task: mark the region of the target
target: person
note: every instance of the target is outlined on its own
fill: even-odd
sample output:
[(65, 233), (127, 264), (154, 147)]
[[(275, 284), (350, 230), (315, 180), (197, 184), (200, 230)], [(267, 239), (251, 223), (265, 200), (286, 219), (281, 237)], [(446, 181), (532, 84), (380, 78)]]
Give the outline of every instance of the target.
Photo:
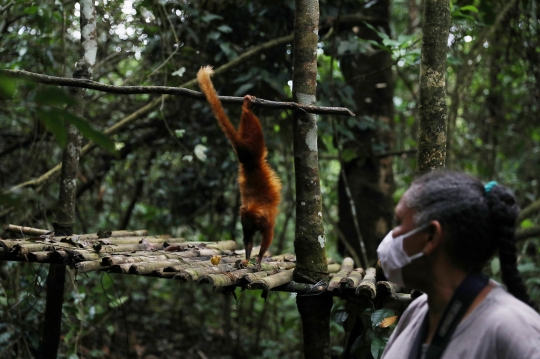
[[(432, 359), (436, 358), (447, 359), (491, 359), (495, 358), (514, 359), (540, 359), (540, 316), (532, 307), (524, 282), (517, 269), (517, 253), (514, 234), (519, 208), (512, 193), (504, 186), (491, 182), (484, 186), (478, 179), (464, 173), (440, 171), (428, 173), (417, 178), (401, 198), (395, 210), (397, 225), (384, 239), (377, 249), (382, 268), (389, 281), (425, 293), (413, 301), (403, 314), (388, 342), (381, 359)], [(502, 278), (507, 291), (498, 283), (481, 274), (482, 268), (498, 249)]]

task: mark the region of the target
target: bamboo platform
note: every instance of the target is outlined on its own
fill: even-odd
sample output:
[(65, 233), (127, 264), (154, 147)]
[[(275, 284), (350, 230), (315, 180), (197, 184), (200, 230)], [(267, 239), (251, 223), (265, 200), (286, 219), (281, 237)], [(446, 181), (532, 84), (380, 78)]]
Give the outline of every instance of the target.
[[(328, 282), (312, 284), (297, 283), (293, 281), (293, 274), (296, 258), (294, 254), (284, 254), (273, 256), (266, 256), (261, 263), (261, 270), (257, 271), (254, 265), (250, 265), (246, 268), (239, 268), (238, 263), (245, 258), (245, 252), (233, 241), (203, 242), (191, 242), (184, 239), (162, 235), (154, 236), (148, 235), (147, 230), (102, 232), (58, 237), (46, 230), (5, 224), (4, 229), (9, 232), (16, 232), (24, 235), (25, 239), (0, 239), (0, 260), (64, 264), (74, 269), (78, 273), (86, 273), (96, 271), (156, 277), (177, 280), (182, 282), (193, 281), (222, 288), (241, 287), (245, 289), (256, 289), (292, 292), (302, 295), (329, 295), (343, 297), (354, 297), (372, 300), (396, 301), (405, 304), (411, 301), (410, 294), (400, 293), (400, 288), (389, 282), (376, 280), (376, 268), (355, 268), (352, 258), (345, 258), (340, 265), (329, 260), (328, 269), (331, 277)], [(259, 247), (253, 247), (252, 258), (258, 254)]]

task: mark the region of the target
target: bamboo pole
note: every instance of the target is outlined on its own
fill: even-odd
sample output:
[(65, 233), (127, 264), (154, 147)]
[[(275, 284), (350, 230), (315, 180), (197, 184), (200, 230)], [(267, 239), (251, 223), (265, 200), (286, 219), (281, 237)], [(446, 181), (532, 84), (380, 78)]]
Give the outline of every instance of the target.
[(247, 268), (248, 269), (243, 269), (232, 272), (220, 274), (209, 274), (201, 276), (198, 282), (201, 284), (210, 284), (217, 287), (231, 286), (240, 284), (242, 279), (245, 274), (252, 273), (255, 269)]
[(340, 283), (341, 279), (347, 277), (351, 271), (352, 271), (354, 266), (354, 262), (352, 258), (348, 257), (346, 257), (343, 261), (342, 263), (341, 270), (335, 274), (331, 280), (330, 281), (327, 288), (328, 291), (332, 291), (340, 287)]
[(197, 281), (201, 278), (206, 275), (215, 274), (223, 274), (234, 270), (234, 264), (220, 264), (216, 266), (212, 265), (209, 261), (201, 264), (196, 267), (187, 268), (182, 270), (173, 277), (174, 279), (184, 281), (182, 282), (191, 281)]
[(377, 293), (376, 280), (376, 272), (375, 268), (371, 267), (366, 270), (366, 274), (356, 289), (356, 295), (362, 295), (367, 297), (370, 299), (374, 299)]
[(176, 260), (170, 259), (166, 261), (154, 261), (150, 262), (134, 263), (130, 266), (129, 270), (129, 274), (133, 274), (144, 275), (149, 274), (155, 270), (164, 268), (173, 265), (177, 265), (184, 264), (184, 262), (178, 259)]
[(266, 291), (270, 290), (273, 288), (283, 285), (292, 281), (293, 277), (293, 270), (285, 270), (278, 273), (259, 279), (248, 284), (248, 289), (262, 289)]
[(360, 268), (357, 268), (350, 272), (348, 276), (341, 279), (340, 281), (340, 285), (344, 288), (349, 288), (356, 289), (359, 285), (360, 284), (365, 273), (364, 269)]
[(341, 265), (338, 263), (333, 263), (328, 265), (328, 272), (329, 274), (333, 273), (337, 273), (341, 269)]
[(74, 266), (78, 273), (87, 273), (87, 272), (99, 270), (106, 269), (110, 268), (110, 266), (104, 266), (101, 260), (94, 260), (92, 261), (87, 261), (76, 263), (75, 266)]
[(3, 227), (5, 231), (35, 235), (42, 235), (51, 232), (50, 230), (40, 229), (29, 227), (20, 226), (9, 224), (5, 224)]

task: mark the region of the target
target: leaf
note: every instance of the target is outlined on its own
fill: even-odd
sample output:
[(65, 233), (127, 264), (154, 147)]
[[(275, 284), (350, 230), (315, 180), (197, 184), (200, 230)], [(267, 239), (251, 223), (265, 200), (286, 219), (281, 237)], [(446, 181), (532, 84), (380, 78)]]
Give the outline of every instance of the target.
[(237, 89), (234, 93), (235, 96), (242, 96), (246, 94), (248, 90), (252, 88), (255, 85), (252, 83), (245, 83)]
[(532, 285), (534, 284), (536, 285), (540, 285), (540, 278), (529, 278), (526, 280), (526, 284), (528, 285)]
[(68, 331), (64, 338), (64, 342), (67, 344), (69, 344), (71, 340), (75, 335), (76, 334), (76, 330), (73, 329), (75, 328), (73, 328)]
[(217, 29), (222, 32), (225, 33), (230, 33), (232, 32), (232, 28), (226, 25), (222, 25), (217, 28)]
[(521, 222), (520, 227), (521, 228), (529, 228), (535, 226), (535, 223), (529, 219), (525, 219), (525, 220)]
[(111, 308), (115, 308), (119, 306), (120, 306), (126, 302), (129, 298), (128, 296), (123, 296), (119, 298), (117, 298), (115, 299), (110, 302), (109, 305)]
[(496, 275), (500, 270), (500, 262), (499, 258), (493, 258), (491, 262), (491, 269), (492, 275)]
[(374, 359), (379, 359), (382, 355), (383, 352), (387, 342), (379, 338), (374, 338), (372, 342), (371, 343), (371, 353)]
[(379, 37), (384, 40), (385, 39), (389, 39), (389, 36), (383, 31), (381, 31), (377, 29), (372, 25), (366, 22), (363, 22), (365, 26), (366, 26), (378, 34)]
[(67, 141), (67, 131), (65, 127), (63, 117), (56, 115), (49, 110), (43, 109), (38, 109), (37, 114), (39, 118), (53, 135), (61, 148), (65, 148)]
[(175, 132), (176, 137), (178, 138), (182, 138), (184, 134), (187, 131), (184, 129), (176, 129)]
[(354, 354), (359, 354), (360, 350), (361, 350), (362, 346), (365, 346), (365, 342), (364, 344), (363, 341), (364, 334), (362, 333), (356, 338), (351, 348), (351, 353)]
[(58, 106), (66, 105), (73, 106), (78, 103), (77, 99), (67, 93), (63, 90), (56, 87), (50, 86), (39, 88), (39, 90), (36, 93), (34, 100), (37, 104), (41, 105)]
[(209, 13), (207, 14), (202, 16), (201, 18), (204, 22), (208, 23), (216, 19), (223, 19), (223, 17), (215, 14)]
[(343, 326), (349, 315), (344, 309), (339, 309), (341, 310), (337, 310), (332, 316), (332, 320), (337, 324), (341, 326)]
[(13, 207), (15, 206), (19, 206), (21, 203), (21, 201), (15, 194), (7, 192), (9, 193), (0, 193), (0, 207), (5, 206)]
[(186, 70), (186, 68), (184, 67), (182, 67), (180, 68), (171, 74), (174, 76), (177, 76), (182, 77)]
[(372, 327), (374, 328), (382, 323), (385, 318), (391, 317), (396, 315), (395, 311), (390, 309), (384, 308), (377, 310), (372, 313), (371, 316)]
[(219, 45), (221, 49), (227, 56), (227, 57), (229, 60), (230, 61), (234, 60), (238, 55), (236, 51), (232, 48), (230, 43), (223, 42)]
[(347, 163), (357, 158), (358, 157), (358, 153), (353, 149), (347, 148), (342, 151), (342, 158), (345, 163)]
[(0, 99), (10, 99), (14, 96), (16, 88), (16, 83), (15, 79), (5, 76), (0, 74)]
[(108, 138), (109, 137), (97, 130), (85, 119), (69, 112), (65, 110), (59, 109), (51, 109), (51, 112), (55, 113), (64, 118), (65, 121), (71, 124), (77, 128), (81, 133), (84, 137), (94, 142), (99, 146), (111, 153), (116, 153), (114, 141)]
[(260, 69), (256, 67), (253, 67), (249, 70), (242, 74), (240, 74), (232, 81), (235, 83), (243, 83), (247, 81), (253, 81), (254, 79), (258, 79), (260, 76)]
[(537, 267), (535, 263), (531, 262), (530, 263), (526, 263), (518, 265), (518, 268), (519, 272), (525, 273), (526, 272), (535, 272), (540, 270), (540, 268)]
[(470, 11), (476, 13), (480, 12), (479, 11), (475, 6), (471, 5), (467, 5), (459, 8), (460, 11)]
[(204, 163), (207, 157), (205, 153), (207, 151), (207, 147), (203, 145), (199, 144), (197, 144), (194, 149), (195, 156), (201, 161)]
[(398, 317), (397, 315), (389, 317), (388, 317), (383, 320), (379, 325), (380, 328), (386, 328), (390, 326), (395, 323)]
[(211, 39), (212, 40), (216, 41), (221, 37), (221, 33), (216, 31), (213, 31), (207, 34), (207, 38)]

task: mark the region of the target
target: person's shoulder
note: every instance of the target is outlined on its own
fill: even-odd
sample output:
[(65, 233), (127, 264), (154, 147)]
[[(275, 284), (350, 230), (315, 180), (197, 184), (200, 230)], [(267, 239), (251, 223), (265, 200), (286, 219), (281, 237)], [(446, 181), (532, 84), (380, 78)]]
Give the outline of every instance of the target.
[(507, 292), (501, 287), (494, 289), (490, 304), (484, 314), (485, 318), (483, 325), (490, 334), (497, 351), (500, 358), (529, 358), (540, 359), (540, 315), (532, 308)]
[(540, 314), (528, 305), (507, 292), (501, 287), (493, 288), (492, 302), (488, 309), (488, 314), (494, 323), (492, 324), (501, 324), (502, 328), (517, 326), (523, 330), (530, 329), (535, 329), (540, 332)]
[(418, 315), (427, 310), (427, 296), (426, 294), (422, 294), (411, 302), (407, 308), (403, 313), (401, 320), (405, 320), (406, 321), (410, 318), (416, 318)]

